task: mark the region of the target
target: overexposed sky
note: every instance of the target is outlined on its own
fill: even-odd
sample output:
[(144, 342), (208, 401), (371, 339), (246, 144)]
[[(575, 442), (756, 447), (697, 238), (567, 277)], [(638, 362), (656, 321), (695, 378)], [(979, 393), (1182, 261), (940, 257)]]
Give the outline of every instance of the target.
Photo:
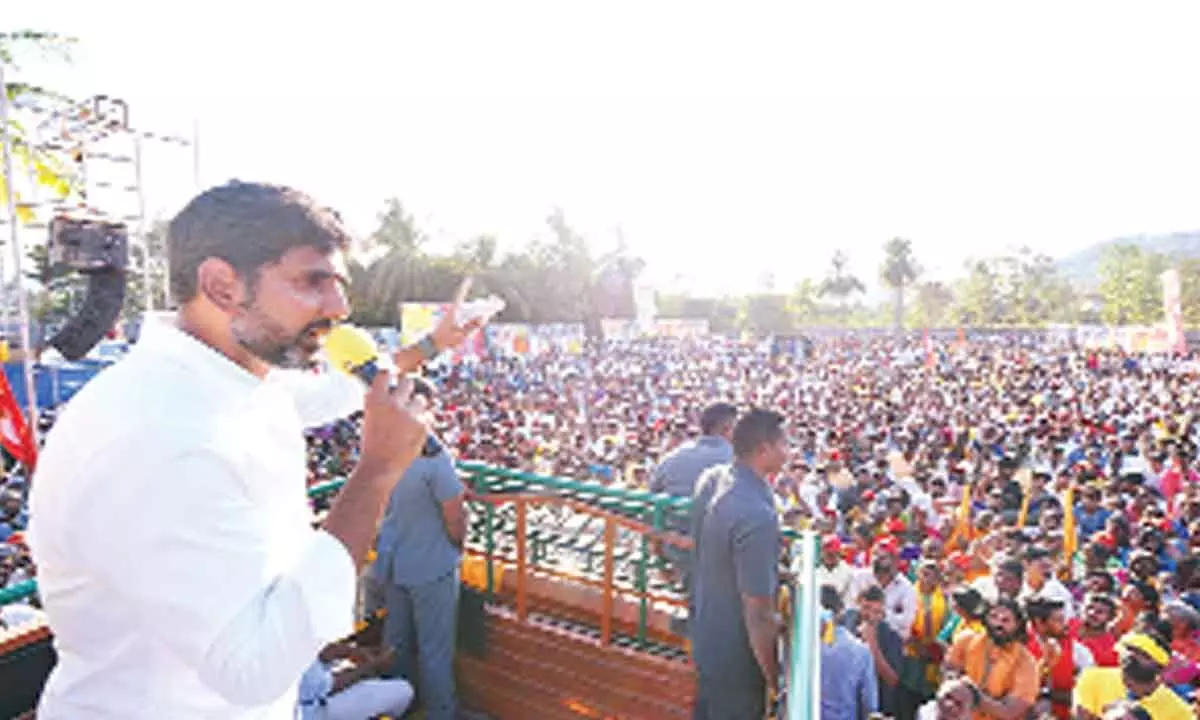
[[(80, 93), (105, 92), (129, 99), (137, 125), (187, 134), (199, 118), (202, 180), (263, 179), (301, 186), (342, 210), (358, 231), (369, 231), (385, 196), (398, 196), (442, 242), (492, 232), (512, 247), (544, 231), (543, 219), (556, 204), (600, 247), (611, 245), (618, 226), (657, 284), (709, 291), (752, 289), (768, 271), (783, 285), (824, 272), (834, 248), (846, 248), (863, 278), (875, 281), (882, 242), (895, 234), (912, 238), (921, 262), (938, 277), (956, 273), (966, 257), (1026, 243), (1058, 255), (1115, 235), (1200, 228), (1200, 5), (1194, 3), (1118, 2), (621, 2), (413, 2), (221, 0), (193, 4), (74, 0), (45, 3), (7, 1), (0, 25), (63, 31), (81, 38), (73, 67), (37, 68), (36, 77)], [(193, 190), (190, 152), (161, 149), (147, 163), (151, 209), (168, 214)]]

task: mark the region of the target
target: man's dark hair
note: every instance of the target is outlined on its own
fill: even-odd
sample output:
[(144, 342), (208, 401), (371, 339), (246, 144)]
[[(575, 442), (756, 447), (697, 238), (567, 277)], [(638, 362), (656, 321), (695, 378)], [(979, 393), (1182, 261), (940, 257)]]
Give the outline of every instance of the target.
[(841, 598), (835, 587), (830, 585), (822, 585), (819, 590), (819, 603), (822, 608), (831, 612), (836, 616), (842, 612), (843, 606)]
[(761, 409), (751, 409), (738, 420), (733, 431), (733, 443), (735, 455), (739, 458), (749, 458), (764, 444), (778, 440), (783, 434), (784, 416), (777, 412)]
[(1064, 601), (1047, 598), (1034, 597), (1027, 599), (1024, 603), (1024, 609), (1027, 616), (1030, 620), (1044, 621), (1049, 619), (1056, 611), (1064, 609), (1065, 605)]
[(1138, 581), (1130, 581), (1129, 585), (1137, 589), (1139, 593), (1142, 597), (1147, 607), (1157, 610), (1161, 602), (1161, 598), (1157, 589), (1152, 585)]
[(1014, 617), (1016, 626), (1015, 635), (1015, 639), (1023, 643), (1028, 639), (1026, 624), (1027, 620), (1025, 613), (1019, 602), (1015, 599), (1004, 596), (1000, 596), (994, 602), (990, 603), (989, 610), (993, 608), (1004, 608), (1010, 611)]
[(1024, 565), (1020, 560), (1009, 556), (1002, 556), (993, 562), (993, 568), (995, 572), (1004, 572), (1013, 575), (1017, 578), (1023, 580), (1024, 578)]
[(726, 424), (731, 424), (737, 419), (737, 409), (732, 403), (718, 402), (710, 405), (703, 410), (700, 417), (700, 430), (702, 435), (716, 435)]
[(298, 247), (311, 247), (326, 253), (349, 246), (350, 238), (336, 213), (319, 205), (308, 195), (288, 187), (259, 183), (246, 183), (235, 180), (204, 192), (191, 200), (171, 221), (167, 229), (167, 242), (171, 290), (175, 302), (185, 303), (193, 299), (198, 291), (197, 269), (208, 258), (219, 258), (229, 263), (252, 287), (262, 266), (279, 261), (286, 252)]
[(1116, 613), (1118, 606), (1118, 602), (1111, 594), (1095, 592), (1085, 595), (1083, 601), (1084, 606), (1093, 602), (1097, 602), (1106, 605), (1110, 612)]
[(885, 602), (886, 596), (882, 587), (877, 584), (871, 584), (859, 593), (858, 600), (868, 602)]

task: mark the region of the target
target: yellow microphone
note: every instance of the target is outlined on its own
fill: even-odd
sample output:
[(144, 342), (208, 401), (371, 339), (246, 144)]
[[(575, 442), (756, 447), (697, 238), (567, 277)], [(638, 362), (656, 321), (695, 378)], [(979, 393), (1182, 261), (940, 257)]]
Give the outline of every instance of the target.
[[(323, 344), (324, 353), (328, 362), (340, 371), (358, 379), (369, 387), (382, 369), (378, 349), (374, 338), (366, 331), (352, 325), (340, 324), (334, 326), (325, 336)], [(422, 453), (426, 457), (436, 456), (443, 448), (438, 439), (431, 434), (427, 437)]]
[(323, 344), (324, 353), (329, 363), (339, 370), (360, 380), (369, 387), (381, 369), (379, 362), (379, 355), (376, 342), (368, 332), (352, 325), (340, 324), (334, 326), (325, 336)]

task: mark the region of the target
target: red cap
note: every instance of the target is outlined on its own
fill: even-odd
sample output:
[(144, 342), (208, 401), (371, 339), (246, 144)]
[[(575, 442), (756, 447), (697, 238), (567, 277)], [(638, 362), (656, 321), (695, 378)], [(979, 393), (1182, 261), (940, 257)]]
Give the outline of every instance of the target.
[(828, 535), (823, 538), (821, 547), (823, 551), (837, 552), (841, 552), (842, 546), (840, 538), (835, 535)]
[(885, 537), (877, 541), (873, 548), (873, 553), (878, 554), (883, 553), (893, 555), (898, 554), (899, 548), (898, 540), (894, 537)]
[(947, 558), (947, 563), (952, 566), (960, 570), (965, 571), (971, 566), (971, 560), (967, 555), (960, 551), (957, 551), (950, 554)]

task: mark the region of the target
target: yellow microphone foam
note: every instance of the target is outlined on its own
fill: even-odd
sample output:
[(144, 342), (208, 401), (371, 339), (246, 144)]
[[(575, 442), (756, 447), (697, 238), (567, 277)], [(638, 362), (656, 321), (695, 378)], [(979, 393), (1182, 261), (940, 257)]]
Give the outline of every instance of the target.
[[(367, 331), (351, 325), (343, 324), (333, 327), (324, 339), (323, 347), (326, 358), (333, 366), (346, 373), (360, 377), (369, 383), (370, 379), (362, 378), (362, 369), (373, 366), (379, 357), (375, 341)], [(373, 370), (370, 374), (372, 379), (375, 374)]]

